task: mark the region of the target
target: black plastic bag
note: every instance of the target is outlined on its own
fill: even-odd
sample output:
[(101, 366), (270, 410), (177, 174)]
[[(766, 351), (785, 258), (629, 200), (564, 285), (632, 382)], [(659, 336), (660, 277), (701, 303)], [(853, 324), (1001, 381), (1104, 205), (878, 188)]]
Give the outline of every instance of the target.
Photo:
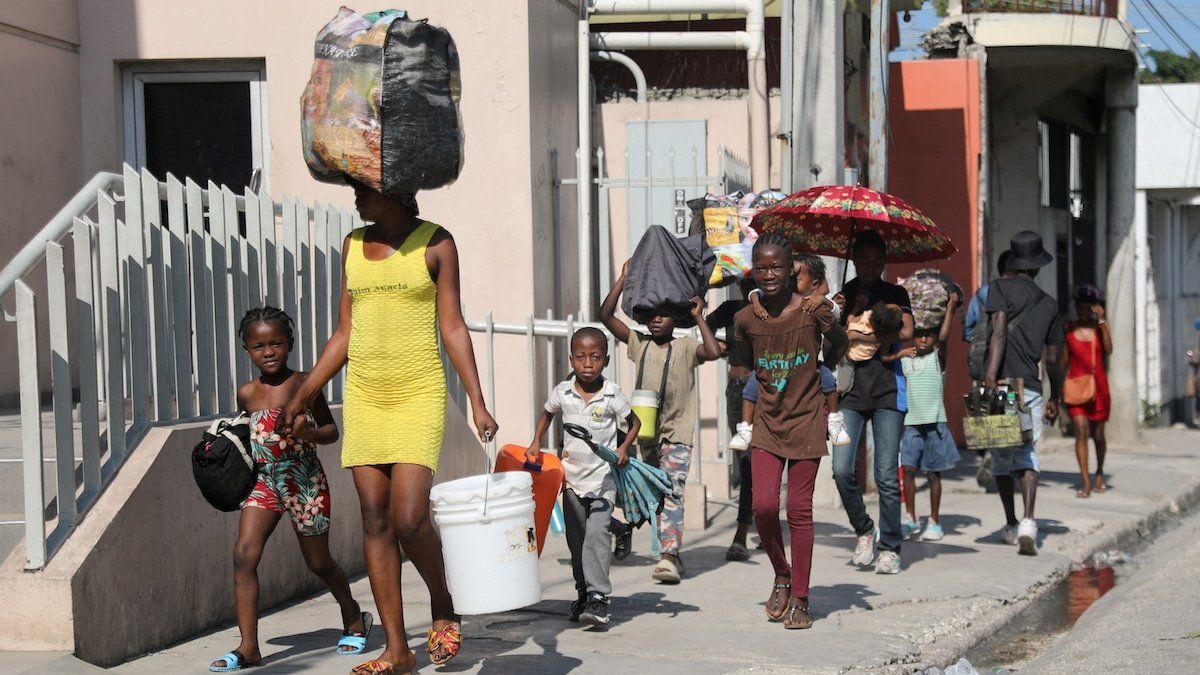
[(653, 225), (648, 228), (631, 257), (623, 295), (622, 310), (636, 321), (644, 323), (655, 313), (675, 314), (679, 327), (690, 327), (696, 324), (690, 313), (692, 298), (705, 296), (715, 264), (715, 258), (702, 233), (683, 238), (677, 238), (660, 225)]

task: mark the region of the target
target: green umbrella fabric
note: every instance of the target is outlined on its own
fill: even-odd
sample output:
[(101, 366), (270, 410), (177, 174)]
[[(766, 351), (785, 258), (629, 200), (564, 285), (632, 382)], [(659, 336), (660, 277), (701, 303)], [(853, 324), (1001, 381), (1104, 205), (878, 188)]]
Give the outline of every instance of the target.
[(667, 475), (661, 469), (646, 464), (632, 457), (624, 467), (617, 466), (618, 456), (613, 449), (595, 444), (591, 438), (591, 434), (582, 426), (568, 423), (563, 425), (566, 432), (585, 441), (598, 456), (610, 464), (616, 488), (616, 506), (621, 508), (629, 525), (637, 527), (653, 519), (662, 510), (664, 497), (668, 495), (680, 498)]

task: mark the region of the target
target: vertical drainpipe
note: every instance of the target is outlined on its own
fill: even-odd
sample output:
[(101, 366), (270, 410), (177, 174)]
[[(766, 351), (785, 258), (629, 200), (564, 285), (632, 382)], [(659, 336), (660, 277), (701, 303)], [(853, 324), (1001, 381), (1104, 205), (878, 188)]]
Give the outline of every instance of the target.
[(593, 317), (591, 284), (593, 275), (592, 266), (591, 192), (592, 187), (591, 164), (591, 152), (590, 32), (585, 3), (578, 22), (578, 41), (577, 50), (578, 122), (577, 183), (578, 240), (579, 296), (578, 316), (581, 321), (591, 321)]
[(752, 189), (758, 191), (768, 189), (770, 180), (770, 126), (765, 48), (765, 14), (762, 2), (753, 2), (747, 15), (746, 31), (749, 42), (747, 52), (749, 98), (749, 121), (755, 127), (750, 130), (751, 144), (751, 175)]
[(780, 158), (781, 178), (779, 187), (781, 191), (790, 194), (794, 191), (792, 183), (792, 109), (793, 79), (794, 13), (793, 0), (783, 0), (781, 12), (781, 110), (780, 114), (781, 128)]
[(870, 188), (882, 192), (887, 191), (887, 165), (888, 149), (887, 126), (887, 90), (889, 33), (890, 23), (889, 0), (871, 0), (870, 15), (869, 101), (869, 146), (868, 183)]

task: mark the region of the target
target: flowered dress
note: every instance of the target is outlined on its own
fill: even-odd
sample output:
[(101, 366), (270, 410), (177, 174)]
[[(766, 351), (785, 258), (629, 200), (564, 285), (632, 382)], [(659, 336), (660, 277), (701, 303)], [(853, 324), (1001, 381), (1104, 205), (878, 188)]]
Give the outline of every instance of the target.
[(276, 431), (276, 426), (282, 418), (283, 408), (273, 408), (251, 413), (251, 453), (258, 471), (257, 482), (241, 508), (254, 507), (289, 516), (297, 533), (303, 536), (323, 535), (330, 528), (331, 500), (327, 479), (313, 443), (280, 436)]

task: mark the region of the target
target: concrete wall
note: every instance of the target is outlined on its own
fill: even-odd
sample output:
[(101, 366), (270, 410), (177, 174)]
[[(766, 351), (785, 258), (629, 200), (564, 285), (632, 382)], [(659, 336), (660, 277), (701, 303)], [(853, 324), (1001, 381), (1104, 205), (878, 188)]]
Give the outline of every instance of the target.
[(1137, 189), (1200, 189), (1200, 132), (1190, 121), (1200, 116), (1200, 83), (1173, 84), (1140, 86), (1138, 92)]
[[(0, 210), (4, 215), (0, 242), (0, 268), (7, 264), (25, 242), (38, 232), (75, 192), (83, 181), (80, 159), (80, 107), (77, 3), (73, 0), (14, 0), (0, 4), (0, 21), (16, 30), (0, 32), (0, 87), (5, 103), (0, 108)], [(15, 405), (17, 367), (14, 350), (9, 358), (0, 359), (0, 407)], [(16, 329), (14, 323), (0, 322), (0, 345), (16, 345)], [(29, 281), (36, 294), (44, 295), (44, 273), (40, 269)], [(42, 359), (43, 376), (49, 375), (49, 359)], [(40, 324), (44, 334), (47, 320), (43, 311)], [(5, 307), (12, 311), (12, 299), (5, 299)]]
[[(298, 100), (309, 76), (315, 32), (338, 12), (340, 0), (242, 2), (238, 0), (159, 2), (151, 0), (56, 0), (50, 4), (21, 0), (0, 8), (0, 21), (60, 32), (59, 38), (79, 44), (78, 54), (0, 33), (5, 96), (31, 103), (0, 111), (5, 137), (0, 185), (12, 221), (22, 228), (0, 243), (0, 260), (6, 260), (93, 172), (118, 170), (125, 159), (121, 68), (130, 63), (207, 62), (219, 70), (222, 59), (260, 62), (266, 73), (267, 117), (266, 188), (277, 198), (290, 194), (306, 200), (348, 205), (351, 197), (347, 187), (319, 184), (310, 177), (301, 156)], [(490, 2), (467, 0), (449, 6), (434, 0), (416, 0), (403, 5), (414, 17), (426, 17), (451, 31), (460, 53), (464, 96), (461, 107), (468, 148), (463, 174), (452, 187), (421, 194), (422, 215), (449, 228), (458, 241), (463, 267), (463, 299), (478, 320), (489, 307), (504, 313), (496, 318), (516, 320), (553, 306), (550, 297), (534, 288), (554, 288), (555, 281), (544, 262), (550, 256), (553, 193), (549, 157), (555, 150), (569, 169), (575, 146), (574, 8), (563, 2)], [(527, 415), (527, 397), (520, 391), (503, 398), (499, 416), (521, 418)], [(524, 382), (524, 366), (513, 359), (499, 359), (499, 381)], [(16, 385), (9, 359), (0, 366), (0, 395)], [(558, 217), (573, 225), (575, 212), (572, 198)], [(12, 345), (12, 326), (0, 327), (0, 345)], [(575, 298), (574, 285), (563, 285), (561, 296)], [(481, 273), (493, 259), (501, 263), (490, 273)], [(571, 246), (563, 263), (571, 266), (575, 249)]]
[[(939, 59), (892, 64), (890, 77), (889, 104), (892, 145), (889, 155), (889, 191), (921, 209), (938, 224), (959, 250), (951, 259), (932, 263), (888, 266), (888, 278), (905, 276), (918, 269), (931, 267), (945, 270), (961, 285), (969, 298), (979, 286), (977, 259), (982, 249), (977, 223), (981, 137), (979, 62), (974, 60)], [(955, 436), (962, 434), (960, 420), (964, 413), (961, 396), (971, 385), (966, 369), (966, 348), (956, 331), (949, 343), (946, 405)]]
[[(151, 429), (83, 523), (41, 573), (24, 573), (24, 547), (12, 554), (0, 570), (0, 592), (8, 609), (0, 618), (0, 640), (8, 650), (72, 650), (79, 658), (106, 667), (234, 621), (231, 551), (237, 535), (238, 514), (216, 512), (202, 498), (191, 477), (190, 452), (206, 422)], [(269, 542), (260, 565), (260, 607), (267, 608), (323, 590), (323, 583), (307, 570), (285, 516)], [(340, 443), (320, 448), (333, 499), (330, 548), (348, 576), (363, 573), (361, 522), (351, 472), (340, 468)], [(481, 472), (481, 448), (454, 405), (447, 412), (447, 430), (437, 482)], [(340, 407), (333, 412), (340, 423)]]

